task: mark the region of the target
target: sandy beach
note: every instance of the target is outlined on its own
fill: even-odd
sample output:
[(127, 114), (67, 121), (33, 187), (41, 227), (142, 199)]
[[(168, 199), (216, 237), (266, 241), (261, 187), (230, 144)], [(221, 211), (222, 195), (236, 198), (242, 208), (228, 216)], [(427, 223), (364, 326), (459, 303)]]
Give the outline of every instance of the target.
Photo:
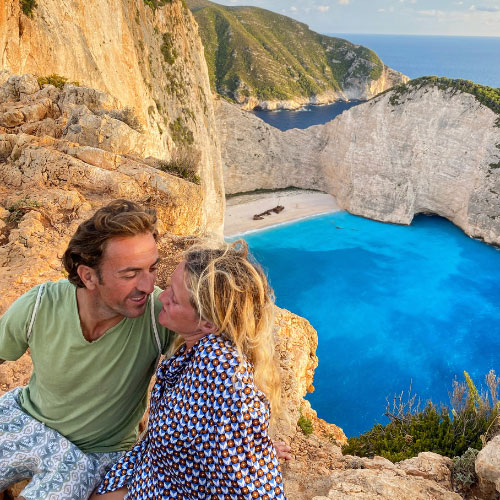
[[(315, 215), (333, 212), (340, 210), (335, 198), (331, 195), (315, 191), (301, 190), (286, 190), (273, 192), (248, 194), (231, 197), (226, 200), (224, 235), (227, 237), (245, 233)], [(285, 208), (279, 213), (272, 212), (268, 215), (264, 215), (261, 220), (253, 220), (253, 216), (274, 208), (279, 205)]]

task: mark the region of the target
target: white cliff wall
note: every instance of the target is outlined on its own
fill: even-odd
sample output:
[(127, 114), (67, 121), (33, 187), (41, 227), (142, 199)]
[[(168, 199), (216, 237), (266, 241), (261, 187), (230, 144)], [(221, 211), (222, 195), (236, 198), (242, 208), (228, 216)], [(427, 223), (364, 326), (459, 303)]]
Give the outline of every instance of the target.
[(500, 246), (500, 168), (494, 167), (500, 161), (500, 128), (496, 124), (498, 115), (467, 93), (441, 89), (428, 85), (399, 97), (399, 104), (392, 105), (390, 100), (394, 93), (390, 92), (346, 111), (327, 124), (282, 132), (226, 102), (217, 107), (226, 189), (228, 193), (250, 191), (260, 188), (278, 188), (290, 186), (319, 189), (333, 194), (341, 207), (355, 214), (391, 223), (410, 224), (416, 213), (432, 213), (445, 217), (472, 236)]
[(389, 103), (392, 93), (385, 94), (374, 100), (351, 109), (323, 127), (320, 134), (328, 141), (318, 157), (330, 193), (336, 196), (340, 205), (352, 213), (387, 222), (409, 224), (417, 213), (432, 213), (445, 217), (460, 227), (468, 234), (500, 245), (500, 169), (489, 166), (499, 161), (500, 128), (494, 125), (498, 115), (479, 103), (473, 95), (427, 86), (402, 96), (398, 105)]
[(310, 134), (304, 130), (295, 129), (283, 132), (269, 125), (251, 113), (244, 111), (235, 105), (220, 99), (216, 103), (216, 117), (223, 162), (224, 185), (226, 194), (252, 191), (258, 189), (274, 189), (292, 186), (310, 189), (326, 190), (326, 184), (317, 163), (318, 157), (317, 152), (324, 146), (319, 138)]

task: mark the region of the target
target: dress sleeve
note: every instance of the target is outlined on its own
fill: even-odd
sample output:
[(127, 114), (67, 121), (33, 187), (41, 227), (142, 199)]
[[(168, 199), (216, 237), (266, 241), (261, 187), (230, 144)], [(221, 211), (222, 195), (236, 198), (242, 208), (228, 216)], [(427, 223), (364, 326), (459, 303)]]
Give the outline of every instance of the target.
[(27, 331), (38, 291), (38, 285), (16, 300), (9, 308), (0, 319), (0, 359), (11, 361), (16, 360), (21, 357), (28, 348), (27, 335)]
[(216, 469), (220, 469), (218, 484), (214, 484), (213, 494), (218, 494), (220, 499), (227, 495), (231, 498), (255, 499), (272, 500), (270, 499), (285, 500), (280, 466), (271, 440), (268, 435), (269, 417), (268, 403), (264, 395), (255, 389), (253, 382), (247, 384), (231, 386), (224, 392), (222, 405), (217, 412), (219, 417), (216, 422), (213, 447), (213, 457)]

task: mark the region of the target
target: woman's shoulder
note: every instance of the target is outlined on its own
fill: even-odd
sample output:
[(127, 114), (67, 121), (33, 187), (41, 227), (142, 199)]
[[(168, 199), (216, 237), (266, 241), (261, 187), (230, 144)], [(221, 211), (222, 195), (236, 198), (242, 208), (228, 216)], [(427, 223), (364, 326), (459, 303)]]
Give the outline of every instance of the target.
[(196, 374), (204, 376), (211, 379), (218, 378), (223, 380), (246, 379), (253, 374), (253, 367), (251, 363), (244, 354), (240, 355), (234, 343), (221, 335), (210, 334), (199, 343), (193, 358), (193, 362)]

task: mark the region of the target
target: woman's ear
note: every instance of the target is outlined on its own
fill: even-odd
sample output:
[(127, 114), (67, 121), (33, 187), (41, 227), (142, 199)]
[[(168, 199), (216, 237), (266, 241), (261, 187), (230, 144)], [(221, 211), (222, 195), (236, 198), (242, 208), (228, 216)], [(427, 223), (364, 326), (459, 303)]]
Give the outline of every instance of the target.
[(201, 320), (200, 325), (200, 330), (205, 334), (214, 333), (216, 329), (216, 327), (214, 324), (207, 320)]

